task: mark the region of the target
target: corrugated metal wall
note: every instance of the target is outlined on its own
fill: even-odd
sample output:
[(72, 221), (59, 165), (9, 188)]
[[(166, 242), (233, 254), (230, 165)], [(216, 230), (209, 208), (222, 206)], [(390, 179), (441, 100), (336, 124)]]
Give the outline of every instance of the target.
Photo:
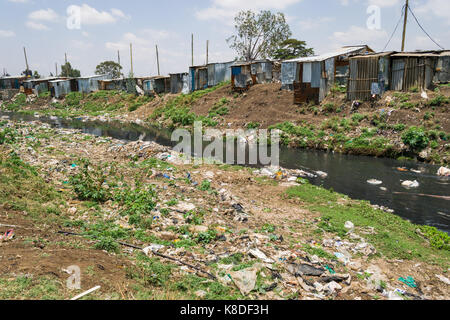
[(254, 77), (256, 79), (256, 83), (260, 84), (267, 83), (271, 83), (273, 78), (272, 73), (272, 63), (268, 62), (257, 62), (252, 64), (251, 65), (251, 73)]
[(59, 98), (60, 98), (71, 92), (71, 84), (70, 80), (65, 80), (67, 81), (58, 81), (50, 82), (50, 83), (52, 87), (52, 93), (54, 97)]
[(444, 83), (446, 83), (450, 81), (450, 55), (446, 55), (448, 56), (440, 56), (437, 63), (436, 69), (437, 71), (435, 76), (434, 81)]
[(379, 67), (378, 63), (379, 57), (373, 57), (371, 58), (358, 58), (350, 59), (350, 73), (348, 83), (347, 94), (348, 100), (367, 100), (371, 98), (372, 88), (372, 83), (378, 83), (378, 73)]
[(184, 79), (187, 74), (171, 74), (170, 77), (170, 91), (172, 94), (176, 94), (182, 92), (184, 83)]
[(281, 66), (281, 77), (282, 89), (285, 90), (292, 90), (294, 89), (293, 85), (296, 80), (297, 70), (297, 62), (283, 62)]
[(432, 84), (434, 73), (436, 59), (432, 57), (406, 57), (404, 58), (393, 58), (392, 76), (391, 89), (398, 91), (407, 91), (414, 87), (421, 89), (428, 89)]

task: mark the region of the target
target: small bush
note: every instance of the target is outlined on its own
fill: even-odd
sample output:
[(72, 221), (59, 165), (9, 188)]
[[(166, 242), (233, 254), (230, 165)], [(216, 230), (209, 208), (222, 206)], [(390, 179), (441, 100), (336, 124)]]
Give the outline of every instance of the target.
[[(70, 177), (70, 182), (75, 192), (80, 200), (87, 200), (99, 202), (105, 202), (111, 198), (111, 194), (108, 188), (104, 186), (107, 180), (108, 175), (105, 171), (106, 167), (92, 166), (88, 159), (81, 159), (81, 169), (80, 173)], [(110, 173), (114, 172), (114, 168), (110, 168)]]
[(415, 127), (411, 127), (403, 134), (402, 138), (403, 142), (413, 150), (416, 151), (421, 151), (427, 147), (429, 142), (429, 138), (425, 132), (422, 128)]

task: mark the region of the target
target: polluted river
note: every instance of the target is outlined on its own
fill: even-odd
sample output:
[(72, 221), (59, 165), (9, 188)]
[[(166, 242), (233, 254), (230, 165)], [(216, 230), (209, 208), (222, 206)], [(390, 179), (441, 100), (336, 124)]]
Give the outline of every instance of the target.
[[(450, 178), (437, 176), (438, 166), (412, 161), (400, 161), (393, 159), (346, 155), (301, 149), (282, 147), (280, 151), (280, 166), (289, 169), (303, 169), (326, 172), (327, 178), (313, 178), (309, 179), (311, 183), (345, 194), (354, 199), (366, 200), (375, 205), (383, 206), (392, 209), (396, 215), (417, 224), (433, 226), (450, 234), (450, 207), (449, 203), (450, 189)], [(61, 128), (79, 129), (83, 132), (98, 136), (106, 136), (125, 141), (152, 141), (167, 146), (175, 146), (178, 142), (171, 141), (171, 130), (114, 121), (105, 122), (76, 119), (61, 119), (53, 117), (37, 117), (30, 115), (6, 112), (0, 112), (1, 116), (17, 121), (40, 121)], [(402, 186), (402, 182), (407, 180), (420, 182), (417, 188), (408, 189)], [(378, 180), (381, 184), (374, 185), (367, 182), (373, 179)]]

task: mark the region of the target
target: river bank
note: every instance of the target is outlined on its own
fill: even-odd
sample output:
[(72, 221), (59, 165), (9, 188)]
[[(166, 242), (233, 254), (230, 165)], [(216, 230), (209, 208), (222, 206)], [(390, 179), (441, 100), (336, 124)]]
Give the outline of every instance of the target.
[[(417, 226), (368, 204), (310, 184), (304, 179), (289, 179), (294, 173), (290, 171), (274, 178), (261, 170), (225, 165), (192, 165), (183, 163), (181, 157), (166, 147), (150, 142), (127, 142), (83, 133), (79, 130), (58, 128), (39, 122), (30, 123), (3, 121), (1, 149), (1, 202), (0, 231), (13, 228), (16, 236), (10, 241), (2, 242), (2, 258), (0, 262), (0, 297), (43, 298), (66, 298), (79, 292), (67, 290), (64, 285), (68, 275), (64, 270), (71, 265), (79, 265), (83, 274), (82, 290), (101, 284), (103, 288), (92, 297), (103, 299), (370, 299), (448, 299), (449, 288), (445, 281), (449, 266), (448, 237), (432, 228)], [(151, 247), (144, 253), (121, 246), (118, 242), (125, 242), (139, 248)], [(398, 280), (409, 276), (415, 278), (415, 289)], [(78, 233), (81, 237), (61, 235), (58, 231)], [(179, 264), (160, 255), (190, 264)]]
[(20, 97), (11, 102), (4, 102), (1, 109), (25, 113), (76, 118), (108, 120), (117, 120), (128, 123), (150, 124), (164, 128), (176, 128), (183, 127), (191, 129), (194, 121), (202, 121), (205, 128), (213, 128), (224, 131), (228, 129), (279, 129), (283, 132), (281, 142), (286, 146), (336, 152), (344, 154), (362, 155), (400, 159), (413, 159), (434, 164), (448, 164), (450, 160), (450, 120), (448, 111), (450, 96), (450, 87), (446, 85), (439, 86), (435, 91), (428, 91), (425, 99), (421, 92), (387, 92), (380, 101), (354, 104), (345, 100), (345, 95), (336, 89), (319, 105), (307, 104), (298, 106), (293, 104), (293, 92), (279, 90), (279, 84), (256, 85), (247, 92), (240, 94), (232, 92), (229, 84), (225, 83), (215, 87), (185, 95), (165, 95), (152, 98), (112, 91), (101, 91), (85, 96), (78, 93), (71, 93), (63, 101), (51, 100), (45, 95), (39, 98), (26, 99)]

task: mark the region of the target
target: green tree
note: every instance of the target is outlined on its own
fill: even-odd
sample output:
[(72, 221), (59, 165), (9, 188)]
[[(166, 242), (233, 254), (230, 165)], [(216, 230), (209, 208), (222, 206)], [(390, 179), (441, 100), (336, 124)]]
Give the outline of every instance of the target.
[(81, 75), (80, 71), (76, 69), (73, 69), (70, 63), (68, 61), (66, 64), (61, 66), (61, 75), (59, 76), (66, 77), (72, 77), (77, 78), (75, 77), (80, 77)]
[(40, 79), (41, 77), (41, 75), (37, 72), (39, 71), (34, 71), (33, 76), (34, 79)]
[(278, 13), (274, 14), (269, 11), (261, 11), (257, 14), (251, 11), (241, 11), (235, 18), (235, 24), (236, 34), (227, 39), (228, 45), (238, 53), (240, 59), (247, 61), (252, 61), (261, 58), (267, 58), (273, 56), (275, 52), (285, 40), (289, 39), (292, 33), (283, 13)]
[(284, 60), (293, 59), (301, 57), (306, 57), (314, 55), (314, 49), (306, 47), (306, 42), (301, 40), (293, 39), (287, 39), (281, 43), (279, 48), (275, 51), (272, 57), (277, 60)]
[(120, 78), (122, 74), (121, 73), (122, 66), (119, 64), (113, 61), (105, 61), (97, 65), (95, 73), (98, 75), (110, 75), (113, 79)]

